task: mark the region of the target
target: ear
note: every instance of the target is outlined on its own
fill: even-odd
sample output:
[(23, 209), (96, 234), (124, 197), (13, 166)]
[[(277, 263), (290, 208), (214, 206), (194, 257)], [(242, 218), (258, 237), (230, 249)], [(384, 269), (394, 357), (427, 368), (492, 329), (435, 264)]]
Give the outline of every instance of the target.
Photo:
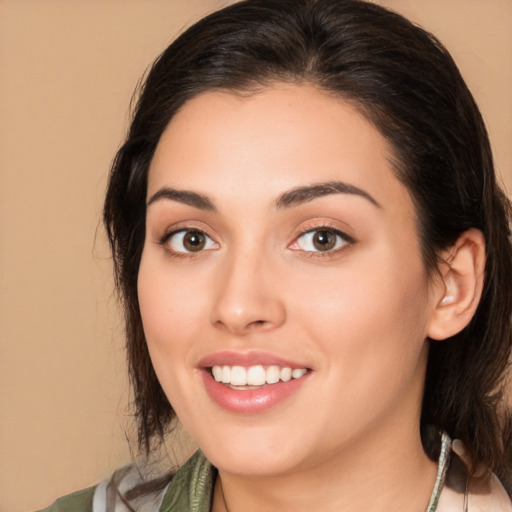
[(461, 234), (454, 245), (442, 253), (442, 261), (439, 266), (440, 277), (434, 282), (434, 307), (427, 328), (427, 336), (432, 339), (441, 340), (448, 338), (462, 331), (469, 323), (475, 313), (478, 306), (484, 285), (485, 253), (485, 241), (482, 233), (476, 229), (471, 229)]

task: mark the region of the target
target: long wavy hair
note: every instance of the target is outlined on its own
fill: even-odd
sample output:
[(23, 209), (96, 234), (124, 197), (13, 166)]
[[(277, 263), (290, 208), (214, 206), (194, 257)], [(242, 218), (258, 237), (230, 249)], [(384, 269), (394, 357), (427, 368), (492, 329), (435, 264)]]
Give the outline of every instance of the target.
[(497, 184), (487, 132), (478, 108), (450, 54), (434, 36), (395, 13), (372, 3), (358, 0), (244, 0), (213, 13), (189, 28), (162, 53), (150, 70), (138, 93), (129, 132), (113, 163), (104, 208), (104, 221), (113, 253), (116, 282), (125, 311), (127, 355), (138, 428), (139, 446), (148, 453), (165, 437), (175, 414), (159, 383), (149, 357), (137, 298), (137, 278), (145, 236), (145, 206), (148, 170), (159, 139), (171, 119), (183, 104), (204, 91), (252, 92), (276, 83), (312, 84), (354, 105), (389, 142), (394, 151), (395, 176), (409, 189), (418, 216), (422, 255), (428, 272), (436, 272), (439, 252), (453, 244), (461, 233), (470, 228), (480, 229), (486, 240), (485, 284), (480, 304), (470, 324), (461, 333), (439, 343), (431, 340), (421, 421), (424, 450), (435, 459), (436, 444), (426, 425), (431, 425), (463, 441), (475, 465), (483, 464), (497, 474), (510, 492), (512, 488), (511, 422), (504, 395), (504, 385), (511, 348), (512, 256), (510, 229), (511, 205)]

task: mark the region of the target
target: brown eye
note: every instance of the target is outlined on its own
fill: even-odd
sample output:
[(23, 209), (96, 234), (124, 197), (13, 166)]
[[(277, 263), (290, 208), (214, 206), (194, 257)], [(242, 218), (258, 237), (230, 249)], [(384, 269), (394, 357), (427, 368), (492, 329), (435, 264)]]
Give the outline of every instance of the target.
[(327, 251), (332, 249), (335, 247), (337, 239), (335, 234), (330, 231), (322, 230), (320, 231), (316, 231), (312, 239), (313, 246), (319, 251)]
[(172, 252), (179, 253), (197, 253), (205, 250), (216, 249), (220, 246), (212, 240), (208, 235), (201, 231), (195, 230), (181, 230), (170, 235), (165, 242), (165, 243)]
[(290, 245), (290, 249), (302, 251), (308, 253), (315, 253), (324, 252), (322, 253), (334, 252), (346, 246), (354, 243), (354, 239), (342, 232), (336, 229), (326, 228), (317, 228), (303, 233)]
[(206, 238), (204, 234), (200, 232), (196, 231), (188, 231), (184, 236), (183, 241), (183, 245), (186, 250), (190, 252), (196, 252), (201, 251), (205, 247), (206, 243)]

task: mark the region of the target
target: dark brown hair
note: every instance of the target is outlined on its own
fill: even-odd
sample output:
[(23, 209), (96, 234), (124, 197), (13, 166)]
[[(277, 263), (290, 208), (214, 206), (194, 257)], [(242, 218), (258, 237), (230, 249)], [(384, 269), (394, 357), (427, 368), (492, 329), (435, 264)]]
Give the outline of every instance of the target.
[(510, 491), (512, 470), (510, 422), (503, 396), (503, 383), (511, 350), (512, 254), (509, 233), (510, 204), (497, 184), (489, 141), (483, 119), (451, 56), (436, 38), (397, 14), (371, 3), (357, 0), (246, 0), (209, 15), (182, 34), (154, 63), (140, 91), (126, 142), (119, 151), (112, 166), (104, 211), (104, 220), (113, 252), (117, 284), (125, 307), (127, 351), (137, 419), (139, 444), (148, 452), (165, 434), (175, 414), (156, 378), (146, 346), (137, 297), (137, 277), (145, 235), (145, 205), (148, 168), (159, 139), (171, 119), (184, 103), (204, 91), (215, 90), (249, 93), (276, 82), (309, 83), (354, 104), (390, 143), (394, 150), (396, 175), (409, 190), (417, 211), (422, 252), (427, 270), (435, 272), (440, 251), (450, 246), (465, 229), (477, 228), (485, 235), (487, 258), (483, 296), (473, 320), (460, 334), (441, 342), (431, 341), (422, 414), (423, 439), (426, 452), (435, 458), (435, 448), (426, 426), (431, 425), (463, 441), (474, 461), (496, 472)]

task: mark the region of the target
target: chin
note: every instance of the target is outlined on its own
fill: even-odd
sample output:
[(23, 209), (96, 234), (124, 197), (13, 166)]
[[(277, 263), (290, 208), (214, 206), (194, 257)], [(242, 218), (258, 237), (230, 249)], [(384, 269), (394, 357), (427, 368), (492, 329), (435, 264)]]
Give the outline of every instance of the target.
[(235, 449), (228, 453), (220, 453), (217, 449), (205, 454), (208, 459), (219, 471), (228, 474), (246, 477), (273, 477), (287, 473), (293, 470), (298, 465), (298, 461), (292, 459), (282, 452), (272, 453), (266, 450), (239, 450)]
[(212, 431), (209, 437), (195, 436), (197, 443), (209, 461), (222, 472), (239, 476), (268, 477), (287, 473), (302, 465), (307, 457), (307, 453), (304, 432), (293, 435), (288, 427), (271, 425), (248, 427), (246, 426), (234, 426), (216, 432)]

